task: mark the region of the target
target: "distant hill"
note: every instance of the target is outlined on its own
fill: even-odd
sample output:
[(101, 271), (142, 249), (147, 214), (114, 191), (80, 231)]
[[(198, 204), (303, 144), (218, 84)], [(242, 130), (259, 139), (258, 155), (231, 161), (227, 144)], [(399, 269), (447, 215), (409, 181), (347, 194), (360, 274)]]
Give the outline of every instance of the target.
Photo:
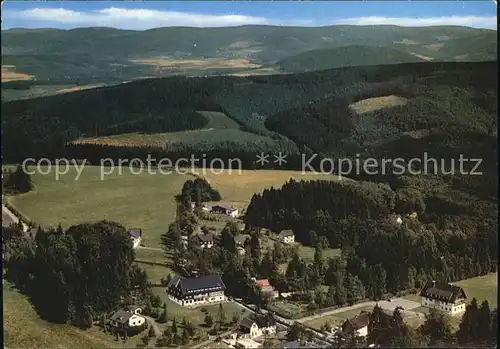
[[(307, 51), (352, 46), (368, 46), (389, 48), (438, 60), (461, 60), (465, 61), (488, 60), (496, 57), (496, 31), (464, 27), (448, 26), (414, 28), (394, 26), (349, 26), (345, 25), (318, 27), (285, 27), (252, 25), (227, 28), (200, 28), (178, 27), (159, 28), (143, 31), (122, 30), (111, 28), (80, 28), (68, 30), (48, 29), (14, 29), (1, 31), (3, 65), (10, 65), (16, 72), (34, 76), (39, 83), (62, 84), (75, 83), (86, 84), (132, 80), (140, 77), (165, 76), (174, 74), (191, 75), (220, 74), (246, 70), (250, 67), (267, 66)], [(238, 64), (219, 63), (207, 68), (206, 59), (240, 60)], [(184, 69), (180, 61), (191, 60), (192, 66)]]
[(410, 63), (423, 61), (423, 59), (408, 53), (385, 47), (376, 47), (352, 45), (338, 48), (320, 49), (308, 51), (285, 59), (277, 63), (279, 70), (289, 72), (299, 72), (330, 69), (333, 68), (353, 66), (374, 65)]

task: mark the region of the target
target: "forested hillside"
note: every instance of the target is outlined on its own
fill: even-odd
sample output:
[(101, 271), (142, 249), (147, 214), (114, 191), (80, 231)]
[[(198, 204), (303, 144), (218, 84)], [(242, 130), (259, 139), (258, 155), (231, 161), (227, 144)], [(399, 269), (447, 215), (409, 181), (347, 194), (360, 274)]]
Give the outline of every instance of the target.
[[(387, 66), (342, 68), (314, 73), (254, 77), (171, 78), (143, 80), (106, 88), (101, 88), (36, 99), (3, 103), (2, 117), (4, 160), (18, 161), (27, 157), (91, 156), (95, 159), (131, 155), (145, 157), (147, 153), (176, 157), (187, 154), (204, 152), (225, 157), (239, 156), (247, 167), (254, 166), (255, 152), (284, 152), (290, 155), (288, 166), (299, 167), (299, 151), (314, 152), (329, 156), (378, 155), (420, 155), (424, 150), (439, 155), (456, 156), (460, 151), (470, 156), (480, 155), (491, 161), (495, 158), (494, 146), (496, 138), (496, 76), (490, 73), (496, 67), (496, 63), (419, 63)], [(153, 143), (132, 147), (106, 142), (99, 143), (99, 137), (129, 133), (136, 132), (152, 135), (167, 132), (164, 144)], [(200, 110), (221, 112), (239, 124), (240, 130), (209, 124), (209, 119)], [(188, 130), (200, 130), (205, 128), (214, 130), (195, 134), (177, 132)], [(93, 136), (91, 144), (81, 141)]]
[(375, 47), (352, 45), (336, 48), (320, 49), (308, 51), (295, 56), (289, 57), (277, 63), (279, 70), (289, 72), (300, 72), (330, 69), (340, 67), (392, 64), (408, 63), (424, 61), (423, 59), (409, 53), (386, 47)]
[[(311, 28), (301, 27), (264, 26), (243, 26), (231, 28), (197, 28), (179, 27), (159, 28), (143, 31), (122, 30), (110, 28), (81, 28), (69, 30), (48, 29), (42, 30), (16, 29), (2, 31), (2, 65), (13, 66), (16, 72), (34, 76), (38, 82), (46, 84), (91, 83), (97, 79), (103, 82), (114, 82), (149, 76), (160, 76), (177, 67), (173, 61), (162, 74), (155, 67), (143, 60), (150, 58), (191, 59), (243, 59), (257, 65), (267, 65), (310, 50), (336, 48), (351, 45), (391, 48), (409, 54), (414, 53), (440, 61), (477, 61), (494, 60), (496, 56), (496, 32), (491, 30), (447, 26), (414, 28), (393, 26), (354, 26), (340, 25)], [(359, 63), (369, 64), (373, 57), (360, 54)], [(207, 74), (202, 68), (197, 75)]]

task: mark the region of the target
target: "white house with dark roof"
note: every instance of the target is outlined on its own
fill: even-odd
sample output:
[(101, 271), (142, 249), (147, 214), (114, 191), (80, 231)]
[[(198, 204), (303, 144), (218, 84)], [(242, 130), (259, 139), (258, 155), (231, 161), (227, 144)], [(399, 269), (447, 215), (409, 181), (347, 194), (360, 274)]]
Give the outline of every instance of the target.
[(215, 234), (209, 232), (207, 233), (202, 233), (195, 235), (191, 238), (192, 243), (198, 247), (202, 248), (206, 248), (211, 249), (214, 245), (214, 240)]
[(278, 237), (280, 241), (286, 244), (289, 244), (295, 242), (295, 236), (292, 230), (288, 229), (289, 230), (283, 230), (279, 233)]
[(193, 307), (210, 304), (214, 304), (227, 301), (227, 297), (225, 295), (225, 286), (219, 275), (209, 275), (193, 278), (185, 278), (180, 276), (176, 276), (168, 283), (166, 291), (170, 299), (182, 306)]
[(242, 319), (239, 323), (239, 327), (242, 332), (246, 337), (250, 338), (254, 338), (259, 337), (265, 335), (272, 335), (276, 334), (277, 329), (275, 320), (268, 316), (254, 313), (249, 315)]
[(211, 211), (211, 213), (225, 214), (234, 218), (237, 217), (239, 212), (238, 209), (232, 206), (220, 204), (221, 205), (216, 205), (212, 206)]
[(128, 234), (129, 234), (132, 241), (133, 247), (134, 249), (138, 247), (140, 245), (142, 234), (142, 229), (138, 228), (133, 228), (128, 230)]
[(108, 320), (108, 326), (118, 329), (122, 329), (126, 330), (129, 329), (138, 328), (144, 325), (146, 321), (145, 317), (138, 314), (141, 314), (135, 311), (138, 309), (128, 309), (126, 310), (120, 309), (111, 316)]
[(368, 334), (368, 328), (370, 321), (370, 317), (368, 312), (363, 311), (354, 318), (345, 321), (342, 325), (342, 332), (352, 332), (358, 337), (366, 337)]
[(451, 284), (439, 283), (435, 281), (428, 281), (422, 289), (420, 294), (421, 298), (421, 305), (425, 307), (437, 309), (449, 313), (451, 316), (465, 311), (467, 297), (464, 290), (460, 287)]

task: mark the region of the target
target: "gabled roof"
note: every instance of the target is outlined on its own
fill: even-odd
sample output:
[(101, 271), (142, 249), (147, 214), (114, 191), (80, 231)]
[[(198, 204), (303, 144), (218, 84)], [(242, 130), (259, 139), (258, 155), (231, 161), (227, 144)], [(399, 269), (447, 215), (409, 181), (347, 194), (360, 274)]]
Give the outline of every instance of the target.
[(424, 286), (421, 291), (420, 296), (432, 299), (440, 300), (445, 301), (451, 303), (455, 302), (457, 299), (462, 298), (467, 299), (465, 292), (461, 287), (450, 284), (440, 283), (433, 281), (428, 281)]
[(356, 331), (365, 327), (369, 325), (370, 318), (369, 317), (369, 313), (364, 311), (362, 311), (359, 315), (352, 319), (348, 320), (345, 321), (342, 327), (344, 331), (348, 328), (352, 329), (352, 330)]
[(129, 319), (136, 314), (131, 313), (131, 312), (120, 309), (111, 316), (110, 320), (120, 323), (124, 324), (128, 323)]
[(292, 341), (294, 342), (290, 342), (284, 343), (283, 348), (287, 349), (304, 348), (322, 348), (314, 343), (307, 341)]
[(209, 275), (193, 278), (186, 278), (179, 276), (175, 276), (170, 282), (167, 287), (167, 290), (171, 288), (180, 288), (183, 295), (195, 294), (199, 293), (203, 290), (208, 290), (212, 292), (223, 291), (226, 289), (224, 284), (219, 275)]
[(269, 280), (267, 279), (263, 279), (261, 280), (257, 280), (255, 281), (257, 285), (258, 285), (262, 288), (263, 287), (269, 287), (270, 285)]
[(288, 229), (289, 230), (283, 230), (279, 233), (279, 237), (283, 237), (294, 236), (294, 234), (292, 230)]
[(275, 325), (272, 323), (270, 323), (269, 319), (266, 315), (258, 314), (254, 313), (247, 316), (240, 321), (239, 325), (244, 328), (249, 329), (250, 329), (253, 324), (255, 323), (260, 328), (264, 328), (269, 327)]
[(138, 228), (131, 228), (133, 229), (129, 229), (128, 232), (129, 235), (135, 238), (137, 238), (141, 237), (142, 233), (142, 229)]
[(238, 210), (234, 207), (229, 205), (221, 204), (216, 205), (212, 206), (212, 209), (217, 207), (222, 208), (229, 211), (233, 211)]
[(204, 243), (207, 242), (213, 242), (214, 240), (214, 234), (210, 233), (204, 234), (205, 233), (201, 233), (194, 236), (195, 239), (199, 239), (200, 241)]

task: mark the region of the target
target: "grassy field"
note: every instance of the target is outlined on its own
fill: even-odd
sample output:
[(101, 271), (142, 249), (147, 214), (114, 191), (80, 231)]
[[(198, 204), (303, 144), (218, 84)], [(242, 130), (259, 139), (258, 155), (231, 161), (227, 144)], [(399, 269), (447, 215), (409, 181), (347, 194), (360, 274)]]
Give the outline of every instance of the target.
[(123, 172), (120, 176), (117, 170), (100, 180), (100, 167), (86, 166), (78, 180), (76, 180), (76, 169), (72, 169), (56, 181), (54, 173), (47, 175), (36, 174), (32, 176), (36, 188), (34, 191), (10, 198), (11, 202), (16, 208), (30, 219), (44, 226), (55, 226), (60, 223), (65, 227), (79, 223), (97, 221), (104, 219), (117, 221), (127, 227), (138, 227), (143, 229), (145, 243), (150, 246), (160, 246), (160, 237), (167, 229), (170, 222), (174, 219), (175, 211), (174, 195), (179, 193), (183, 184), (187, 177), (181, 174), (159, 175), (151, 175), (146, 172), (135, 176), (127, 168), (123, 168)]
[(285, 183), (291, 179), (298, 180), (337, 180), (338, 177), (326, 174), (318, 174), (310, 173), (304, 174), (300, 171), (286, 171), (264, 170), (242, 170), (240, 175), (236, 168), (231, 172), (227, 170), (220, 174), (210, 173), (212, 172), (203, 173), (199, 173), (200, 176), (205, 178), (211, 185), (219, 191), (225, 203), (229, 203), (239, 208), (246, 208), (254, 193), (261, 193), (264, 189), (272, 187), (279, 188)]
[[(464, 280), (454, 283), (454, 284), (463, 288), (466, 294), (469, 302), (474, 298), (477, 299), (479, 306), (482, 301), (487, 300), (491, 309), (497, 307), (497, 302), (498, 286), (497, 282), (498, 274), (496, 273), (492, 273), (487, 275), (468, 279)], [(402, 297), (419, 303), (421, 299), (419, 295), (410, 295)]]
[(21, 348), (109, 348), (121, 346), (122, 347), (126, 346), (133, 347), (136, 342), (141, 341), (138, 336), (130, 338), (125, 345), (123, 342), (114, 341), (114, 337), (108, 334), (102, 333), (97, 326), (85, 331), (69, 325), (65, 325), (53, 324), (40, 319), (27, 297), (21, 294), (8, 283), (4, 281), (3, 288), (3, 310), (5, 347), (10, 349)]
[(386, 96), (370, 98), (358, 101), (349, 105), (349, 107), (356, 113), (360, 115), (373, 111), (379, 110), (385, 108), (387, 108), (404, 105), (409, 101), (407, 99), (399, 96), (391, 95), (390, 96)]
[(322, 328), (320, 327), (327, 322), (332, 326), (338, 326), (342, 324), (345, 320), (353, 318), (357, 316), (362, 311), (369, 311), (369, 312), (373, 310), (373, 306), (369, 306), (367, 307), (361, 307), (356, 309), (330, 315), (318, 318), (305, 322), (305, 324), (314, 328), (318, 329)]

